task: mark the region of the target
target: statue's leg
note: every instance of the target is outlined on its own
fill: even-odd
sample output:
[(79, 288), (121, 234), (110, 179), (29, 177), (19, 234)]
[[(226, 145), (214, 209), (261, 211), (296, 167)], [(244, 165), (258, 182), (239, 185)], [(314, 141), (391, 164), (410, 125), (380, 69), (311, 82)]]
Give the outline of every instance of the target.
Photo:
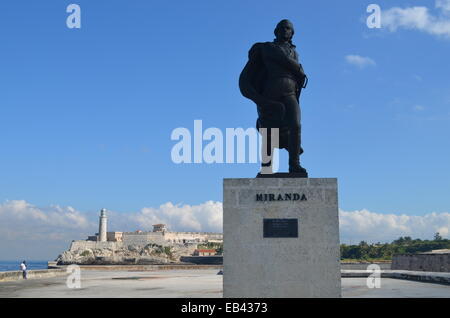
[(301, 123), (300, 125), (301, 115), (300, 108), (296, 98), (293, 94), (285, 97), (283, 101), (286, 108), (286, 117), (285, 121), (289, 129), (288, 149), (289, 155), (289, 172), (300, 173), (306, 173), (305, 169), (301, 167), (300, 162), (300, 154), (303, 152), (301, 146)]

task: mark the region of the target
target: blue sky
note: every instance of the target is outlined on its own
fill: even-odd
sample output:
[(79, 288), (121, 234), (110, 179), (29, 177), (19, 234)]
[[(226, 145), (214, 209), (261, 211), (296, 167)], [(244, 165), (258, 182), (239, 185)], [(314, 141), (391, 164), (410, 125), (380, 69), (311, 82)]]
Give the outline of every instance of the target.
[[(380, 29), (369, 29), (365, 24), (367, 6), (375, 1), (210, 1), (108, 1), (62, 0), (32, 1), (15, 0), (0, 2), (0, 205), (19, 199), (44, 211), (51, 206), (71, 207), (95, 218), (102, 207), (124, 214), (137, 212), (146, 207), (158, 207), (168, 202), (195, 206), (208, 201), (222, 201), (222, 178), (254, 177), (259, 169), (257, 164), (175, 165), (169, 156), (175, 143), (170, 138), (172, 130), (178, 127), (193, 129), (193, 120), (202, 119), (204, 128), (253, 127), (257, 115), (254, 104), (240, 95), (237, 82), (252, 44), (259, 41), (272, 41), (275, 24), (284, 17), (293, 21), (296, 29), (294, 40), (310, 82), (301, 99), (304, 154), (301, 161), (312, 177), (339, 177), (339, 200), (341, 210), (353, 211), (365, 209), (381, 214), (420, 216), (449, 212), (450, 200), (450, 90), (448, 57), (450, 52), (450, 5), (445, 1), (378, 1), (389, 22)], [(68, 29), (66, 8), (71, 2), (81, 6), (82, 29)], [(429, 8), (413, 21), (402, 19), (413, 11), (396, 11), (391, 8)], [(282, 154), (282, 169), (286, 170), (287, 154)]]

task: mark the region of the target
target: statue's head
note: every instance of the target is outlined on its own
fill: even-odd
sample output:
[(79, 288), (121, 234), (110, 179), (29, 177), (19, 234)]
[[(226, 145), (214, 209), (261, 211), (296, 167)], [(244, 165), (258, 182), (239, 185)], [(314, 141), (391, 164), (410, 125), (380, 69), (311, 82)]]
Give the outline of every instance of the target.
[(291, 41), (295, 31), (294, 30), (293, 23), (286, 19), (279, 21), (274, 31), (275, 37), (279, 40), (287, 41)]

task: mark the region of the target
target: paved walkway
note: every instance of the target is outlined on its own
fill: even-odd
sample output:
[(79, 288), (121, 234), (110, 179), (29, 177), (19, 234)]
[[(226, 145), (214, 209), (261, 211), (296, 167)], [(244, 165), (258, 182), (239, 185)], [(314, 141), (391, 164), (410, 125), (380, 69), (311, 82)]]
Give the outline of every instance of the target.
[[(105, 271), (81, 270), (81, 289), (71, 289), (66, 286), (66, 277), (56, 277), (41, 279), (35, 279), (4, 282), (0, 282), (0, 297), (109, 297), (144, 297), (155, 298), (159, 297), (170, 298), (197, 298), (222, 297), (222, 276), (217, 274), (218, 270), (168, 270), (146, 271)], [(381, 278), (381, 289), (369, 289), (366, 284), (367, 278), (360, 277), (356, 278), (342, 278), (342, 291), (343, 297), (386, 297), (390, 298), (401, 297), (450, 297), (450, 286), (388, 278)]]

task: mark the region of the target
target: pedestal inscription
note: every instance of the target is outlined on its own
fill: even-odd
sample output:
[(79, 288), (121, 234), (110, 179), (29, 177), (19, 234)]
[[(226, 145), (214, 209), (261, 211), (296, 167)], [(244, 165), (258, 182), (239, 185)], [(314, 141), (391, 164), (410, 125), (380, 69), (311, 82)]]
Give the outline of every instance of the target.
[(224, 297), (248, 298), (257, 297), (341, 297), (338, 207), (337, 196), (337, 179), (314, 179), (256, 178), (254, 179), (224, 179), (224, 286)]
[(298, 238), (298, 219), (263, 219), (263, 237), (266, 238)]

